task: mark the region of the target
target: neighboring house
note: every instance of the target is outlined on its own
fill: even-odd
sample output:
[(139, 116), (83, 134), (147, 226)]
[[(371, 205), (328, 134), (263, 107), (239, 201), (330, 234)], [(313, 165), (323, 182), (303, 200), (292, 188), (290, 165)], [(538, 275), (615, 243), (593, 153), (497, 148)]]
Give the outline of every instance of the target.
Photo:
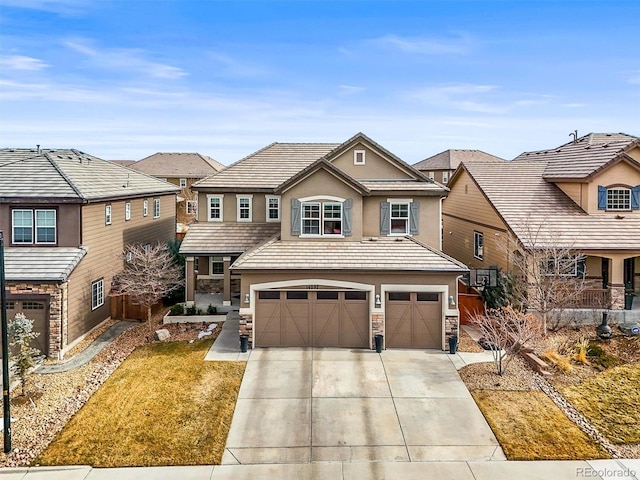
[(450, 149), (418, 162), (412, 166), (421, 171), (424, 175), (433, 180), (444, 185), (448, 183), (452, 175), (460, 163), (477, 162), (504, 162), (505, 160), (490, 154), (477, 150), (468, 150)]
[(120, 268), (124, 244), (167, 242), (175, 239), (175, 196), (179, 189), (159, 180), (76, 150), (0, 149), (0, 226), (5, 242), (5, 263), (8, 297), (8, 318), (20, 311), (35, 322), (35, 328), (40, 334), (37, 340), (40, 349), (47, 355), (60, 357), (84, 335), (110, 316), (110, 280)]
[(498, 265), (509, 271), (506, 257), (499, 247), (511, 233), (527, 248), (527, 229), (540, 229), (540, 238), (551, 238), (559, 246), (572, 249), (586, 256), (585, 265), (575, 262), (575, 275), (584, 274), (591, 284), (583, 300), (585, 306), (590, 304), (589, 299), (600, 297), (614, 309), (623, 309), (625, 293), (640, 292), (640, 139), (626, 134), (603, 134), (593, 133), (551, 150), (523, 153), (509, 163), (462, 163), (448, 183), (451, 191), (443, 206), (444, 252), (472, 267), (478, 268)]
[(196, 153), (165, 153), (159, 152), (126, 166), (135, 170), (169, 182), (180, 187), (181, 191), (177, 198), (177, 232), (182, 235), (186, 230), (188, 225), (196, 218), (198, 205), (197, 196), (190, 188), (192, 184), (224, 169), (223, 165), (210, 157)]
[(273, 143), (193, 186), (199, 193), (200, 208), (197, 222), (191, 226), (179, 250), (186, 256), (187, 299), (193, 302), (195, 292), (222, 292), (227, 306), (236, 298), (240, 300), (241, 332), (249, 335), (254, 346), (319, 346), (372, 348), (376, 333), (384, 336), (386, 348), (444, 348), (446, 336), (458, 328), (458, 311), (454, 300), (457, 295), (457, 279), (467, 271), (466, 266), (441, 253), (441, 201), (448, 190), (432, 181), (363, 134), (359, 134), (341, 144)]

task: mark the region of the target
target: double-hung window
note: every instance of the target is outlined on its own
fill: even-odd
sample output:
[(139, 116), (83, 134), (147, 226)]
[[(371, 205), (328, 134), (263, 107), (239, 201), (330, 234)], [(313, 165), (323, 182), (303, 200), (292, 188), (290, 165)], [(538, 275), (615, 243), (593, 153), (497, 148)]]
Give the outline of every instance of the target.
[(125, 205), (125, 220), (127, 221), (131, 219), (131, 204), (130, 202), (126, 202)]
[(12, 239), (14, 244), (56, 244), (56, 211), (52, 209), (16, 209), (12, 211)]
[(390, 206), (390, 234), (400, 234), (404, 235), (409, 234), (409, 203), (396, 203), (392, 202)]
[(148, 216), (148, 210), (149, 204), (148, 200), (145, 199), (143, 202), (143, 215), (144, 217)]
[(154, 199), (153, 216), (153, 218), (159, 218), (160, 216), (160, 199)]
[(105, 208), (105, 225), (111, 225), (112, 223), (112, 206), (110, 205), (106, 205)]
[(193, 200), (187, 200), (186, 205), (186, 213), (190, 215), (196, 215), (197, 213), (197, 201)]
[(343, 207), (342, 203), (334, 202), (304, 202), (302, 205), (302, 235), (343, 235)]
[(267, 222), (275, 222), (280, 221), (280, 197), (276, 196), (266, 196), (266, 218)]
[(252, 195), (237, 195), (237, 222), (250, 222), (252, 219)]
[(185, 188), (187, 185), (187, 179), (185, 178), (180, 178), (179, 181), (179, 185), (181, 188)]
[(447, 171), (443, 171), (442, 174), (442, 183), (444, 184), (448, 183), (449, 177), (449, 172)]
[(207, 195), (208, 203), (208, 221), (216, 221), (220, 222), (223, 221), (223, 195)]
[(321, 209), (321, 203), (302, 203), (302, 235), (320, 235)]
[(475, 231), (474, 232), (474, 257), (480, 260), (484, 259), (483, 258), (483, 233)]
[(342, 203), (323, 203), (323, 235), (342, 235)]
[(104, 279), (100, 279), (91, 283), (91, 307), (93, 311), (98, 308), (104, 304)]

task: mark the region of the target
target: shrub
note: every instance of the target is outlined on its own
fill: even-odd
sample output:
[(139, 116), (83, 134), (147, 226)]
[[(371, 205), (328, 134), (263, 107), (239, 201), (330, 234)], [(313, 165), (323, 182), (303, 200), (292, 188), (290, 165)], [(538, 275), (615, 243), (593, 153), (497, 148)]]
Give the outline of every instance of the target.
[(590, 363), (587, 359), (587, 355), (589, 348), (589, 340), (585, 338), (581, 338), (575, 345), (576, 352), (573, 357), (574, 360), (580, 363), (586, 365)]
[(217, 309), (215, 305), (209, 304), (207, 308), (207, 315), (214, 315), (217, 313)]
[(619, 362), (618, 358), (614, 356), (607, 353), (599, 344), (594, 342), (590, 342), (588, 350), (588, 356), (592, 364), (602, 369), (608, 369), (617, 366)]
[(186, 308), (186, 315), (190, 316), (198, 314), (197, 313), (197, 309), (195, 305), (196, 304), (192, 305), (191, 305)]
[(569, 374), (572, 372), (573, 366), (568, 358), (553, 350), (543, 352), (543, 358), (548, 361), (556, 367), (565, 374)]
[(177, 304), (173, 306), (172, 306), (170, 311), (170, 315), (176, 316), (179, 315), (183, 315), (185, 311), (184, 307), (185, 306), (181, 304)]

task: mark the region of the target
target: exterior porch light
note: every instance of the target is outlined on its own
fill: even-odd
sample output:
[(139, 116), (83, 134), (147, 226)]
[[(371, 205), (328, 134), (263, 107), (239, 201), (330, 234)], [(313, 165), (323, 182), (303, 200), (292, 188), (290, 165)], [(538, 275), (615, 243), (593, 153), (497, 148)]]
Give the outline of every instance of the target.
[(380, 294), (376, 294), (375, 297), (375, 306), (379, 307), (380, 305), (381, 307), (381, 298)]
[(453, 308), (454, 307), (456, 306), (455, 300), (453, 295), (450, 295), (449, 298), (449, 306)]
[(244, 297), (244, 302), (245, 304), (249, 304), (250, 302), (250, 297), (249, 293), (246, 293)]

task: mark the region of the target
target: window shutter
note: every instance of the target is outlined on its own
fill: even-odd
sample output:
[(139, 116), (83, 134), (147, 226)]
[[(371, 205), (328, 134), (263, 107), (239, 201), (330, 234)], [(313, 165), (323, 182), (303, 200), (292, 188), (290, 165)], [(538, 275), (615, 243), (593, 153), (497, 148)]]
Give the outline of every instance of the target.
[(291, 236), (300, 236), (301, 232), (301, 204), (298, 199), (292, 198), (291, 201)]
[(637, 185), (631, 188), (631, 209), (634, 210), (639, 210), (640, 208), (640, 185)]
[(380, 215), (380, 235), (389, 235), (390, 233), (390, 202), (381, 202)]
[(346, 199), (343, 203), (343, 236), (352, 236), (352, 209), (353, 199)]
[(411, 202), (410, 205), (410, 234), (415, 235), (419, 233), (419, 202)]
[(601, 210), (606, 210), (607, 200), (607, 191), (606, 187), (598, 185), (598, 209)]

